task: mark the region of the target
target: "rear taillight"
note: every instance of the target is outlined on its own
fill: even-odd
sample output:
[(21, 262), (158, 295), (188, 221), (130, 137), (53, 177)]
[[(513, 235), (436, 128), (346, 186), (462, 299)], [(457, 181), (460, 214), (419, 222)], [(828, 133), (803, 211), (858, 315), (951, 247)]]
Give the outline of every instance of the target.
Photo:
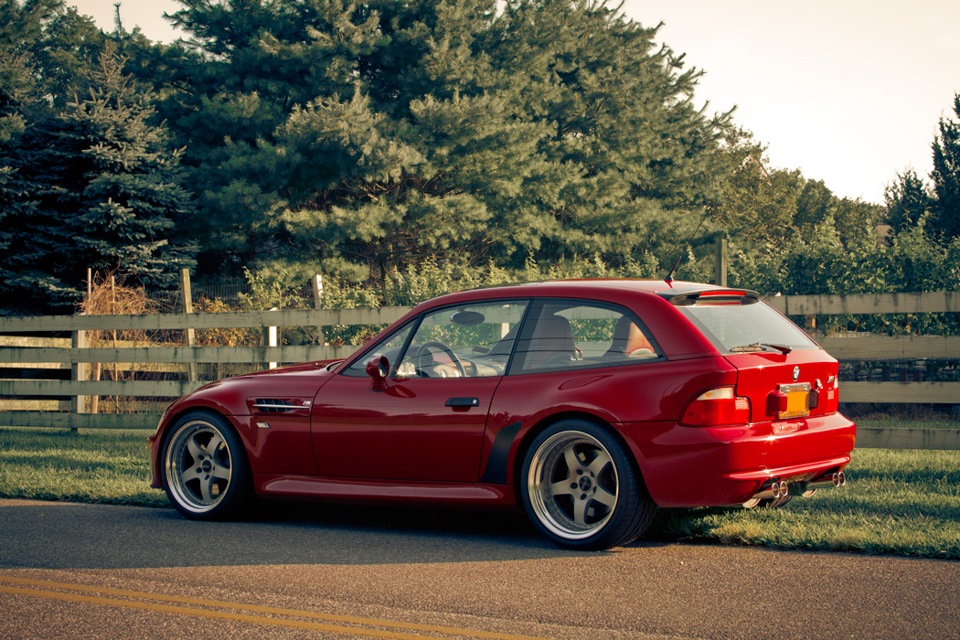
[(681, 419), (681, 424), (688, 426), (709, 426), (738, 425), (748, 423), (750, 418), (750, 402), (748, 398), (736, 395), (735, 388), (731, 386), (711, 389), (702, 393), (688, 405)]
[(834, 412), (839, 410), (839, 380), (838, 376), (830, 376), (827, 380), (825, 391), (826, 402), (824, 408), (828, 412)]

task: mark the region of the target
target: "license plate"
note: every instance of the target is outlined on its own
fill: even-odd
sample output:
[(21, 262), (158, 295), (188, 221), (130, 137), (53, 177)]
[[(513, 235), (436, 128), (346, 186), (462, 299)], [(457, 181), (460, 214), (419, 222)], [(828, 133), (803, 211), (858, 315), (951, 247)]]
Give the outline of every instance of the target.
[(779, 386), (779, 391), (783, 393), (787, 396), (787, 406), (786, 410), (779, 412), (778, 415), (779, 419), (785, 419), (808, 416), (810, 412), (810, 398), (811, 384), (807, 382), (805, 383), (787, 384)]

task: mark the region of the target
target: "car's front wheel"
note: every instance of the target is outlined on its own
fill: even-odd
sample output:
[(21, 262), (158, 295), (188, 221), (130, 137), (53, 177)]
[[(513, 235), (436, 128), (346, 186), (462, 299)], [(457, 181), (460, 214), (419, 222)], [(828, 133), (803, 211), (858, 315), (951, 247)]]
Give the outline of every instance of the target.
[(645, 487), (642, 479), (620, 444), (606, 429), (585, 420), (564, 420), (549, 427), (536, 437), (527, 451), (522, 468), (520, 493), (523, 505), (531, 521), (541, 532), (560, 546), (573, 549), (604, 549), (625, 544), (637, 538), (650, 524), (656, 508)]
[(250, 473), (242, 443), (232, 428), (221, 417), (205, 412), (191, 412), (179, 419), (166, 438), (162, 460), (163, 484), (169, 499), (175, 508), (188, 518), (208, 520), (222, 519), (236, 514), (249, 497)]

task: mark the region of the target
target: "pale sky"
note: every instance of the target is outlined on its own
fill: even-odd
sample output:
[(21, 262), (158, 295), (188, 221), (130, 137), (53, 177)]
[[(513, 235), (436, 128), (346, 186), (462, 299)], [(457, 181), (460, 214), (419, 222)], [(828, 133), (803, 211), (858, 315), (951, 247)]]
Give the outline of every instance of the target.
[[(775, 168), (800, 169), (806, 178), (821, 180), (838, 196), (882, 203), (884, 188), (909, 167), (926, 179), (932, 168), (931, 148), (940, 116), (952, 117), (953, 96), (960, 92), (960, 3), (956, 0), (806, 0), (794, 2), (771, 0), (625, 0), (623, 13), (647, 27), (665, 22), (657, 38), (677, 52), (685, 52), (687, 63), (705, 71), (695, 95), (697, 102), (710, 101), (709, 111), (724, 111), (737, 104), (736, 122), (768, 147), (768, 157)], [(137, 26), (152, 40), (172, 40), (176, 35), (161, 15), (180, 6), (175, 0), (71, 0), (81, 13), (93, 17), (103, 29), (112, 30), (114, 4), (119, 1), (125, 28)]]

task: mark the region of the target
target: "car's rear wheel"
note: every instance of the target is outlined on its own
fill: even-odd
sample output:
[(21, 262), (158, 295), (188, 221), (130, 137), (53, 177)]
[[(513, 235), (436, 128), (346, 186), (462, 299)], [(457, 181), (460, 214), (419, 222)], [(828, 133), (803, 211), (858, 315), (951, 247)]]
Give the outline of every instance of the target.
[(531, 521), (541, 532), (560, 546), (575, 549), (604, 549), (625, 544), (642, 534), (653, 518), (655, 506), (648, 494), (639, 474), (619, 443), (606, 429), (585, 420), (564, 420), (553, 425), (538, 435), (531, 444), (523, 462), (520, 491), (523, 505)]
[(179, 419), (166, 439), (162, 459), (163, 485), (173, 506), (185, 516), (193, 519), (216, 520), (235, 515), (249, 497), (250, 473), (243, 447), (236, 433), (221, 417), (205, 412), (191, 412)]

